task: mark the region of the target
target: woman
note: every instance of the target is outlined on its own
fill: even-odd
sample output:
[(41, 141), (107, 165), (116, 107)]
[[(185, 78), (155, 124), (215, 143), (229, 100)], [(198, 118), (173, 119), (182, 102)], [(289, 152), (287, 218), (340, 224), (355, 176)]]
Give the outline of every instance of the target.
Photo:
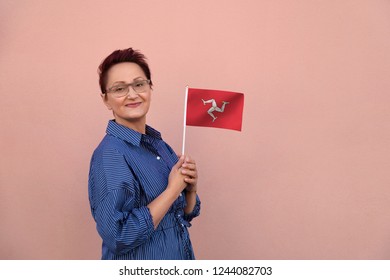
[(198, 175), (195, 161), (188, 156), (181, 155), (179, 159), (170, 146), (163, 141), (159, 132), (146, 124), (146, 117), (151, 102), (152, 86), (151, 74), (145, 56), (141, 53), (130, 48), (115, 51), (106, 58), (99, 67), (99, 74), (102, 99), (107, 108), (113, 111), (115, 119), (109, 121), (105, 136), (92, 155), (89, 177), (89, 198), (93, 217), (97, 225), (97, 230), (103, 240), (102, 249), (102, 259), (195, 259), (187, 228), (193, 218), (200, 214), (200, 201), (196, 193)]

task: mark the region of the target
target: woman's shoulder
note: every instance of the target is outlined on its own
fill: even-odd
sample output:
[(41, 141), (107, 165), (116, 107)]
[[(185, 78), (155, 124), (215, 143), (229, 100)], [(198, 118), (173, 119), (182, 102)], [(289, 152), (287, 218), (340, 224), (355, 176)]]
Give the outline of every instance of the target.
[(95, 150), (93, 154), (94, 154), (94, 157), (99, 156), (103, 156), (107, 154), (117, 154), (122, 155), (125, 153), (126, 145), (122, 140), (118, 138), (111, 135), (107, 134), (102, 140)]

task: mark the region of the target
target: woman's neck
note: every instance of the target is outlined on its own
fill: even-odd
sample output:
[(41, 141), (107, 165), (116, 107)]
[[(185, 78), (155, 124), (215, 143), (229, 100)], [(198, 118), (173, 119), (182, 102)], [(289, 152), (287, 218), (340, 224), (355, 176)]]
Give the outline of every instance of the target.
[(123, 119), (120, 119), (116, 118), (115, 121), (119, 124), (134, 130), (142, 134), (145, 134), (146, 132), (146, 120), (145, 118), (141, 120), (135, 121), (127, 121)]

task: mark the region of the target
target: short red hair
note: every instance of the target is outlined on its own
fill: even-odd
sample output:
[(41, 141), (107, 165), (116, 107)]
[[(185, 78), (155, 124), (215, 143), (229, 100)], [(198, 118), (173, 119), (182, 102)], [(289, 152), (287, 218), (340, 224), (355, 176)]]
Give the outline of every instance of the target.
[(102, 93), (106, 93), (107, 73), (110, 68), (116, 64), (124, 62), (130, 62), (135, 63), (140, 66), (144, 73), (147, 79), (150, 80), (150, 85), (153, 86), (151, 79), (151, 73), (148, 65), (146, 57), (141, 52), (137, 50), (133, 50), (131, 47), (127, 49), (113, 51), (108, 57), (106, 57), (103, 61), (98, 67), (99, 81), (100, 87)]

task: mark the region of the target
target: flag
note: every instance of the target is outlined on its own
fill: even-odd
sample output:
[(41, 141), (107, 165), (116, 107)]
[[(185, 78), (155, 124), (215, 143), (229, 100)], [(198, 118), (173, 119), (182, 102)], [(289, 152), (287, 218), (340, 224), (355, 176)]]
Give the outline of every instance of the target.
[(197, 126), (221, 128), (236, 130), (241, 131), (242, 127), (242, 120), (244, 100), (244, 95), (241, 93), (217, 90), (188, 88), (186, 121), (186, 125), (191, 126)]

